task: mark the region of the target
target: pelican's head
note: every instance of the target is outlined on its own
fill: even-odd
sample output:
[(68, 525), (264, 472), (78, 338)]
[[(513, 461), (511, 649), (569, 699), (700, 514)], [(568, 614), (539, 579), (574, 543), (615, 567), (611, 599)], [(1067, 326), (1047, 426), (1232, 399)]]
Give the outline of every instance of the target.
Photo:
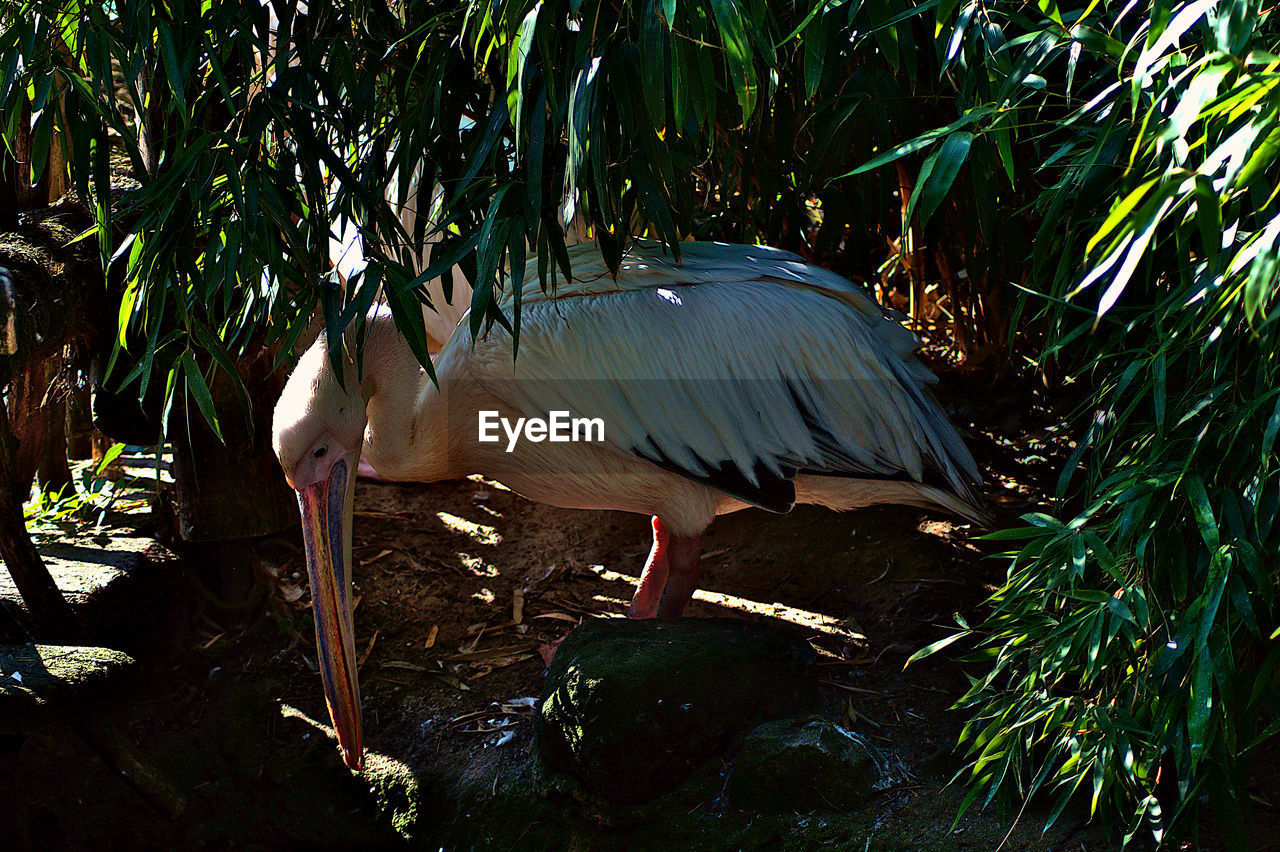
[(353, 365), (348, 364), (344, 381), (340, 384), (328, 358), (323, 336), (300, 357), (274, 410), (273, 445), (289, 485), (300, 492), (318, 482), (326, 481), (341, 460), (349, 458), (351, 470), (358, 462), (366, 425), (366, 399)]
[(298, 492), (307, 562), (311, 585), (318, 654), (326, 698), (345, 763), (353, 769), (362, 768), (361, 718), (351, 603), (351, 532), (355, 479), (366, 427), (366, 397), (353, 366), (348, 365), (344, 383), (340, 384), (328, 360), (323, 335), (299, 360), (274, 411), (273, 446), (289, 483)]

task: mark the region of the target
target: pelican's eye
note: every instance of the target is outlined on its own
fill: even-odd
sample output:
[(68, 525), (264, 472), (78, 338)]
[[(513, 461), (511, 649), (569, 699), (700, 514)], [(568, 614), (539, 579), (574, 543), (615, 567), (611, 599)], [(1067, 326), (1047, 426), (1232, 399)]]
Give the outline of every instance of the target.
[(314, 451), (313, 457), (317, 459), (322, 458), (326, 454), (327, 448), (322, 446)]

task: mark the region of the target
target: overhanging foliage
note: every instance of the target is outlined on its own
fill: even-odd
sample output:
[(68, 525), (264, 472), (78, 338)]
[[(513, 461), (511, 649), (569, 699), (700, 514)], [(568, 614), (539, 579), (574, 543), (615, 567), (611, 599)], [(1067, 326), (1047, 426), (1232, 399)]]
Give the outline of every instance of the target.
[[(1036, 203), (1041, 219), (1031, 266), (1038, 296), (1029, 300), (1052, 324), (1045, 357), (1061, 359), (1088, 389), (1076, 450), (1060, 477), (1058, 512), (1025, 516), (1026, 525), (992, 537), (1023, 541), (987, 622), (965, 632), (980, 648), (970, 659), (990, 663), (960, 705), (974, 714), (961, 737), (970, 750), (968, 803), (1055, 790), (1059, 812), (1078, 791), (1096, 813), (1126, 819), (1126, 840), (1148, 830), (1157, 838), (1195, 826), (1201, 794), (1208, 794), (1221, 834), (1242, 849), (1248, 804), (1247, 757), (1280, 728), (1275, 572), (1280, 475), (1273, 446), (1280, 427), (1280, 355), (1276, 303), (1280, 218), (1276, 180), (1280, 135), (1280, 35), (1272, 13), (1257, 3), (1155, 3), (1114, 10), (1098, 3), (1070, 10), (1048, 2), (1037, 17), (977, 4), (957, 4), (945, 23), (975, 97), (974, 108), (1025, 127), (1027, 162), (1046, 186)], [(975, 24), (1002, 30), (1003, 48), (960, 37)], [(998, 118), (977, 127), (1001, 146)]]

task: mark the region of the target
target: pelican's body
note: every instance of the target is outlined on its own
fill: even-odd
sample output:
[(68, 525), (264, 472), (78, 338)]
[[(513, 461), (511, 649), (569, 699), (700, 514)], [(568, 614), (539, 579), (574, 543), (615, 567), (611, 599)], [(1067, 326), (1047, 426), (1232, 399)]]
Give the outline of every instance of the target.
[[(434, 359), (437, 384), (421, 368), (387, 312), (373, 314), (360, 379), (352, 367), (340, 388), (320, 340), (300, 361), (276, 409), (275, 449), (308, 514), (308, 492), (330, 503), (311, 512), (335, 534), (348, 525), (355, 464), (362, 459), (383, 479), (430, 482), (481, 472), (531, 499), (563, 507), (632, 511), (653, 516), (654, 543), (631, 609), (632, 616), (679, 615), (696, 587), (701, 534), (717, 515), (753, 505), (780, 512), (804, 502), (845, 510), (884, 502), (939, 507), (975, 520), (982, 516), (977, 466), (925, 386), (935, 378), (913, 355), (918, 341), (852, 283), (777, 249), (705, 243), (683, 243), (681, 264), (646, 242), (626, 256), (616, 279), (605, 271), (597, 247), (587, 244), (570, 248), (574, 279), (544, 295), (533, 268), (525, 273), (517, 358), (509, 335), (497, 326), (473, 342), (463, 322)], [(492, 421), (548, 417), (555, 411), (603, 422), (601, 441), (510, 441), (479, 441), (481, 411)], [(342, 545), (314, 546), (337, 560), (350, 535)], [(509, 293), (500, 307), (511, 317), (515, 302)], [(346, 555), (336, 577), (349, 584)], [(347, 506), (340, 522), (334, 500)]]

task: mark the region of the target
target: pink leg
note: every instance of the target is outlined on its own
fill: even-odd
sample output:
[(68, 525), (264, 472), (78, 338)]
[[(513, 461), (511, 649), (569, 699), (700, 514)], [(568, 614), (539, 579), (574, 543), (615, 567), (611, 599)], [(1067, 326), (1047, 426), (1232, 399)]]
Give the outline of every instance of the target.
[(668, 552), (669, 533), (658, 517), (652, 517), (653, 543), (648, 559), (643, 569), (637, 589), (627, 613), (629, 618), (652, 618), (657, 615), (669, 573), (667, 550)]
[(669, 565), (669, 577), (659, 605), (658, 616), (662, 618), (674, 618), (682, 615), (693, 594), (697, 590), (700, 573), (701, 536), (679, 537), (670, 537), (667, 556)]
[(701, 536), (673, 537), (659, 518), (652, 517), (653, 545), (628, 612), (630, 618), (677, 617), (682, 614), (697, 587), (700, 569)]

